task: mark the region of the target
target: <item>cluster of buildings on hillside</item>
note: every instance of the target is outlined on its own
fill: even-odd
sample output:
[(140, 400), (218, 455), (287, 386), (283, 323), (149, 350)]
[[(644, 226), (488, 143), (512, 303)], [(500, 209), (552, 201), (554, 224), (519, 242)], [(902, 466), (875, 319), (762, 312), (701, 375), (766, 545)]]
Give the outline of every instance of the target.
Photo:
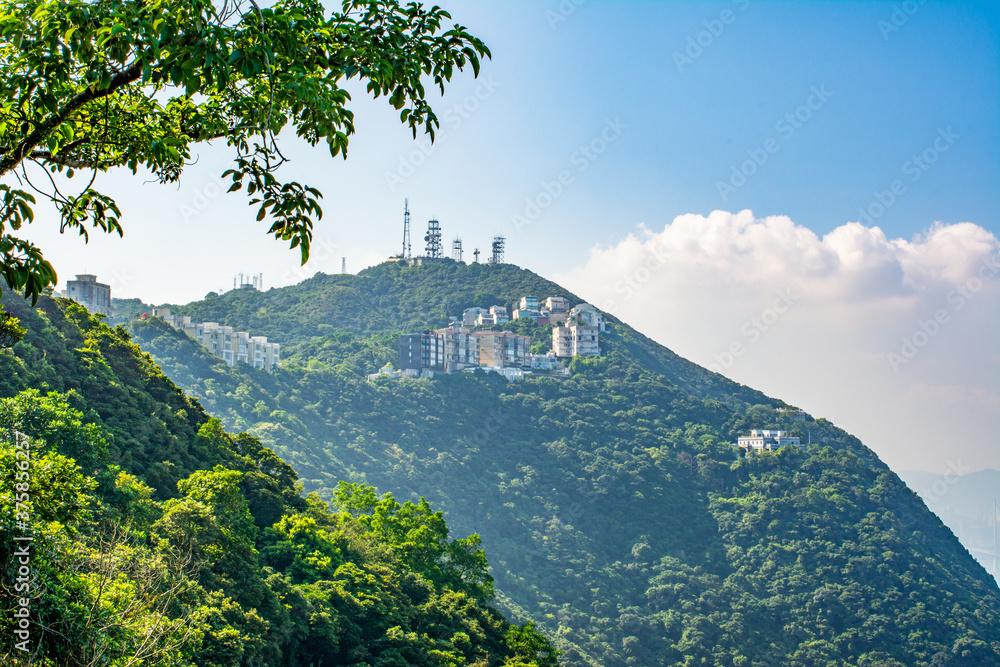
[(111, 289), (109, 285), (97, 282), (97, 276), (90, 274), (77, 274), (75, 280), (67, 280), (66, 289), (55, 294), (59, 297), (72, 299), (86, 308), (93, 314), (103, 314), (107, 316), (111, 316)]
[(235, 332), (231, 326), (222, 326), (214, 322), (192, 323), (190, 317), (174, 315), (166, 308), (153, 309), (153, 316), (161, 318), (173, 328), (183, 332), (206, 347), (216, 356), (222, 359), (230, 366), (239, 361), (270, 372), (276, 367), (280, 367), (280, 344), (269, 342), (265, 336), (252, 336), (247, 332)]
[[(171, 315), (170, 309), (153, 309), (153, 316), (160, 317), (174, 328), (195, 339), (232, 367), (238, 360), (270, 372), (276, 367), (280, 367), (280, 344), (269, 342), (265, 336), (252, 336), (247, 332), (235, 332), (232, 327), (222, 326), (214, 322), (192, 323), (190, 317)], [(95, 314), (111, 315), (111, 286), (97, 281), (97, 276), (90, 274), (78, 274), (75, 280), (67, 280), (65, 290), (54, 293), (59, 297), (72, 299)], [(253, 282), (243, 283), (243, 274), (240, 274), (240, 289), (259, 289), (258, 276), (253, 276)]]
[[(425, 376), (438, 372), (450, 373), (478, 368), (494, 369), (511, 379), (535, 370), (552, 370), (559, 367), (558, 359), (576, 356), (600, 356), (599, 333), (606, 330), (603, 318), (593, 305), (581, 304), (571, 309), (565, 297), (550, 297), (542, 301), (533, 296), (524, 296), (513, 313), (513, 318), (509, 317), (506, 306), (476, 307), (467, 309), (446, 328), (401, 335), (399, 346), (399, 372), (384, 369), (370, 377), (386, 374), (394, 375)], [(529, 318), (541, 325), (555, 324), (552, 331), (552, 350), (546, 354), (531, 354), (531, 337), (506, 331), (483, 330), (473, 331), (472, 327), (503, 325), (511, 319)]]
[[(534, 296), (524, 296), (510, 315), (506, 306), (496, 305), (489, 308), (469, 307), (446, 328), (402, 335), (400, 339), (399, 372), (384, 368), (369, 378), (383, 374), (421, 376), (484, 368), (514, 379), (532, 371), (550, 371), (560, 368), (559, 359), (577, 356), (600, 356), (600, 333), (606, 331), (602, 315), (592, 305), (584, 303), (571, 308), (566, 297), (551, 297), (541, 300)], [(196, 340), (229, 365), (241, 362), (272, 372), (274, 367), (280, 367), (280, 345), (215, 322), (193, 323), (190, 317), (174, 315), (167, 308), (156, 308), (152, 314)], [(66, 283), (66, 290), (57, 295), (75, 300), (93, 313), (111, 314), (111, 288), (90, 274), (82, 274)], [(528, 318), (543, 326), (552, 325), (552, 350), (546, 354), (531, 354), (531, 337), (506, 331), (476, 330), (471, 329), (505, 324), (518, 318)], [(257, 283), (239, 286), (257, 289)]]
[(795, 436), (789, 436), (786, 431), (761, 429), (752, 429), (749, 436), (739, 436), (737, 444), (735, 445), (748, 451), (754, 450), (759, 451), (763, 450), (770, 451), (776, 450), (783, 446), (788, 445), (802, 446), (799, 437)]
[[(521, 298), (518, 308), (514, 309), (512, 315), (508, 316), (507, 306), (496, 305), (489, 308), (476, 307), (465, 309), (460, 322), (465, 326), (490, 326), (504, 324), (513, 319), (528, 317), (540, 325), (547, 325), (553, 323), (565, 323), (570, 317), (569, 301), (563, 297), (550, 297), (541, 302), (535, 296), (526, 296)], [(588, 304), (582, 304), (576, 308), (581, 308)]]

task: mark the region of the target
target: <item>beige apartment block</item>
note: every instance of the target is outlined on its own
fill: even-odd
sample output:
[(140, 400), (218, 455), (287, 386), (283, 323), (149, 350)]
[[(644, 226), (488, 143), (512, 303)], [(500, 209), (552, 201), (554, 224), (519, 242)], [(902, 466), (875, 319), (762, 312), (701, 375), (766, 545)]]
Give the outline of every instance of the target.
[(466, 326), (476, 326), (479, 322), (480, 315), (487, 314), (489, 313), (488, 309), (477, 307), (472, 307), (463, 311), (462, 324)]
[(444, 344), (444, 362), (446, 372), (450, 373), (480, 365), (480, 339), (462, 328), (450, 328), (436, 329), (434, 334), (442, 339)]
[(238, 361), (272, 372), (275, 367), (280, 367), (280, 344), (268, 342), (266, 336), (252, 336), (247, 332), (235, 332), (232, 327), (219, 325), (215, 322), (192, 323), (190, 317), (172, 315), (169, 309), (153, 309), (153, 316), (161, 318), (171, 326), (199, 342), (216, 356), (222, 359), (231, 367)]
[(531, 340), (529, 336), (518, 335), (507, 332), (477, 332), (470, 335), (477, 337), (479, 342), (479, 365), (485, 367), (524, 367), (529, 365), (530, 346)]
[(549, 297), (545, 299), (544, 307), (552, 313), (561, 313), (566, 312), (569, 308), (569, 303), (567, 299), (563, 297)]

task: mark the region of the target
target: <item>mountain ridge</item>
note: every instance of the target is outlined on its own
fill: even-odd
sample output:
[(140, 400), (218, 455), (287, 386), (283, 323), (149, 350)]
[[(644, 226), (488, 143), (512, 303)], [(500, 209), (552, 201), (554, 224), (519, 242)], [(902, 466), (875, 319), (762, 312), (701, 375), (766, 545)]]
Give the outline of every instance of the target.
[[(446, 258), (412, 267), (403, 266), (399, 261), (389, 261), (364, 269), (356, 275), (319, 273), (295, 285), (261, 292), (253, 290), (234, 290), (218, 296), (186, 304), (162, 304), (175, 314), (191, 316), (193, 321), (217, 321), (240, 330), (248, 330), (283, 344), (283, 354), (294, 359), (304, 339), (322, 338), (328, 327), (358, 335), (393, 334), (448, 325), (449, 316), (459, 316), (466, 307), (500, 305), (513, 307), (522, 295), (565, 296), (575, 305), (586, 301), (559, 285), (528, 270), (512, 265), (463, 264)], [(721, 384), (716, 393), (729, 397), (733, 392), (746, 391), (745, 400), (773, 399), (691, 362), (630, 327), (629, 332), (642, 344), (636, 350), (648, 353), (648, 360), (661, 366), (664, 374), (681, 384), (690, 383), (688, 374), (710, 387)], [(391, 298), (391, 290), (398, 290), (404, 282), (418, 294), (408, 299)], [(434, 283), (441, 289), (428, 300), (421, 299), (421, 290), (428, 283)], [(284, 312), (264, 311), (257, 305), (273, 298), (280, 295), (273, 307)], [(613, 315), (605, 314), (607, 322), (625, 324)], [(391, 309), (391, 315), (383, 315), (383, 309)], [(315, 311), (332, 313), (325, 317)]]

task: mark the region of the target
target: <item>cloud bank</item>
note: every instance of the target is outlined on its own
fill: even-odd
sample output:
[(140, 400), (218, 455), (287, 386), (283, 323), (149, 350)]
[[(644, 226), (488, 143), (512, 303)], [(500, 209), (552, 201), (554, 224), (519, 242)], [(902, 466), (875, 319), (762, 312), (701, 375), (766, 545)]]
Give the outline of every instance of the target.
[(937, 471), (958, 457), (965, 466), (1000, 468), (1000, 276), (1000, 243), (993, 234), (973, 223), (936, 224), (911, 240), (887, 238), (881, 229), (850, 221), (821, 237), (784, 216), (756, 219), (750, 211), (715, 211), (707, 216), (683, 214), (657, 232), (643, 226), (615, 245), (593, 249), (587, 263), (558, 277), (559, 282), (679, 353), (711, 369), (832, 420), (863, 439), (893, 467)]

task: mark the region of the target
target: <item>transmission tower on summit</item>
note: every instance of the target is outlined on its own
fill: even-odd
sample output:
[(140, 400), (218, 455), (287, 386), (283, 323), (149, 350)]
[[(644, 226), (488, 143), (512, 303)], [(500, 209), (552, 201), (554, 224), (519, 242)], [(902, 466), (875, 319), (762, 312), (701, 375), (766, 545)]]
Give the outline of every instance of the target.
[(479, 263), (479, 256), (482, 252), (477, 248), (475, 248), (473, 254), (475, 259), (474, 260), (475, 263)]
[(492, 252), (489, 264), (500, 264), (504, 263), (505, 243), (505, 236), (495, 236), (492, 243)]
[(440, 259), (443, 255), (442, 251), (441, 230), (439, 221), (435, 219), (431, 219), (428, 223), (428, 230), (424, 239), (426, 243), (426, 257), (433, 259)]
[(461, 262), (463, 255), (463, 251), (461, 238), (457, 237), (453, 240), (452, 247), (452, 259), (457, 262)]
[(408, 199), (404, 199), (404, 225), (402, 245), (401, 258), (407, 260), (411, 258), (410, 220), (410, 213), (408, 207)]

